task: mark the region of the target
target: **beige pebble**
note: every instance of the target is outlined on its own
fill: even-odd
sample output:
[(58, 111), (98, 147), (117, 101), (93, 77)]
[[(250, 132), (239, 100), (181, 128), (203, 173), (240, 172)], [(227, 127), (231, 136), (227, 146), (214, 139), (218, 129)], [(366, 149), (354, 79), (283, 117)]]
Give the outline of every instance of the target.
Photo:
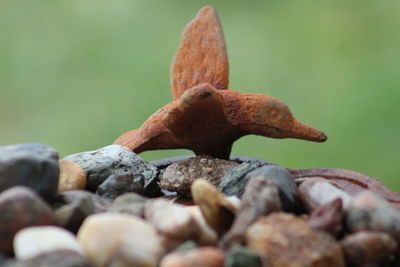
[(73, 190), (79, 190), (84, 189), (86, 185), (87, 177), (85, 171), (79, 166), (75, 163), (71, 161), (67, 160), (59, 160), (59, 166), (60, 170), (59, 179), (58, 192), (61, 192)]

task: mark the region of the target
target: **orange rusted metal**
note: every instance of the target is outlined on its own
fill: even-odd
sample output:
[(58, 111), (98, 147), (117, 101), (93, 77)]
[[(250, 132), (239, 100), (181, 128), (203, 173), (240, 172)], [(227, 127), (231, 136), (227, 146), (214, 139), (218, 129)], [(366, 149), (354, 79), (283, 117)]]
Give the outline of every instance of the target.
[(248, 94), (227, 90), (228, 84), (228, 61), (223, 34), (216, 11), (209, 5), (200, 10), (195, 19), (190, 22), (183, 32), (180, 46), (176, 54), (171, 67), (171, 84), (174, 100), (160, 109), (149, 118), (139, 129), (128, 132), (120, 136), (114, 143), (128, 147), (137, 153), (149, 150), (183, 148), (192, 150), (196, 155), (205, 154), (220, 158), (228, 158), (233, 144), (237, 139), (245, 135), (253, 134), (276, 138), (294, 138), (322, 142), (327, 139), (326, 135), (320, 131), (296, 120), (286, 104), (274, 97), (260, 94)]

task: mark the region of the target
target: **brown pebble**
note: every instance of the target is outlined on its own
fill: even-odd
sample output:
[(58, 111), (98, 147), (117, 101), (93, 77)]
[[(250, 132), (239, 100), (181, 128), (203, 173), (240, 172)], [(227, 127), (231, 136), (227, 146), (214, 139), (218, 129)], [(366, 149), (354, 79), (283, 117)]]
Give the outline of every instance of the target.
[(61, 192), (73, 190), (80, 190), (84, 189), (86, 185), (87, 177), (85, 172), (80, 166), (73, 162), (68, 160), (59, 160), (59, 166), (60, 170), (59, 179), (58, 192)]
[(381, 232), (365, 231), (361, 231), (349, 235), (341, 241), (346, 260), (349, 266), (378, 266), (383, 263), (386, 262), (395, 251), (397, 246), (396, 242), (389, 234)]
[(222, 251), (214, 247), (203, 247), (199, 248), (192, 249), (186, 252), (172, 253), (166, 256), (162, 259), (160, 263), (160, 267), (201, 267), (205, 266), (210, 267), (224, 267), (224, 255)]
[(308, 224), (312, 229), (326, 232), (334, 236), (338, 236), (341, 232), (343, 227), (343, 222), (344, 214), (342, 202), (342, 198), (337, 198), (325, 204), (313, 211), (310, 215), (307, 221)]
[(341, 266), (345, 266), (342, 251), (340, 246), (330, 235), (312, 230), (303, 218), (296, 217), (288, 213), (277, 212), (260, 218), (248, 228), (245, 235), (247, 246), (252, 250), (259, 253), (270, 261), (274, 267), (295, 266), (323, 267), (328, 266), (332, 267)]
[(237, 211), (237, 207), (230, 201), (221, 193), (217, 189), (217, 188), (205, 180), (201, 179), (197, 179), (192, 185), (191, 190), (194, 202), (198, 205), (207, 223), (220, 235), (226, 232), (230, 227), (234, 219), (235, 215)]
[(226, 234), (222, 240), (221, 245), (226, 249), (236, 243), (241, 243), (243, 239), (243, 236), (248, 226), (261, 216), (266, 215), (272, 212), (282, 210), (281, 202), (279, 196), (279, 192), (273, 181), (264, 179), (263, 177), (254, 177), (247, 182), (244, 193), (242, 197), (242, 203), (234, 222), (230, 230)]

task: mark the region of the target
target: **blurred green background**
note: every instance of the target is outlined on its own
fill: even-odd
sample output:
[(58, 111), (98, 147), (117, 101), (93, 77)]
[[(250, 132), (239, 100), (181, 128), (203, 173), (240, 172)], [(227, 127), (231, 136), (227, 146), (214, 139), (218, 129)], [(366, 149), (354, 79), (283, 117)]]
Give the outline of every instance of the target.
[[(243, 92), (268, 94), (279, 98), (288, 104), (297, 119), (324, 131), (330, 139), (324, 144), (288, 139), (277, 140), (254, 136), (244, 137), (235, 143), (233, 153), (264, 159), (292, 168), (334, 167), (355, 170), (377, 178), (394, 191), (400, 191), (399, 135), (400, 131), (399, 109), (400, 93), (400, 1), (381, 0), (377, 1), (363, 0), (301, 1), (263, 0), (255, 1), (119, 0), (58, 0), (21, 1), (15, 0), (2, 0), (0, 7), (0, 145), (35, 141), (47, 143), (56, 148), (63, 157), (69, 154), (98, 148), (110, 144), (122, 133), (140, 126), (150, 114), (171, 100), (169, 81), (169, 65), (178, 45), (182, 29), (194, 16), (200, 7), (210, 4), (217, 8), (224, 28), (230, 62), (230, 89)], [(168, 150), (141, 153), (146, 160), (191, 153), (184, 150)]]

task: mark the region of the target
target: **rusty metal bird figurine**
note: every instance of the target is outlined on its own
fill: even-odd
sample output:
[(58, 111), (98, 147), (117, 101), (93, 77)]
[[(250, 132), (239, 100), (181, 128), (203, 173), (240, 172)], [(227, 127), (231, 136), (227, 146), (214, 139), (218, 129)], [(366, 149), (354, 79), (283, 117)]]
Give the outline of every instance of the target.
[(294, 138), (320, 142), (324, 142), (327, 138), (323, 132), (297, 121), (293, 116), (287, 105), (280, 100), (271, 96), (260, 94), (248, 94), (227, 90), (229, 79), (228, 75), (229, 69), (227, 52), (222, 29), (216, 10), (209, 5), (201, 9), (196, 16), (184, 29), (180, 45), (171, 65), (171, 86), (174, 100), (161, 108), (146, 120), (140, 128), (121, 135), (113, 144), (125, 146), (137, 153), (149, 150), (183, 148), (192, 150), (196, 155), (205, 154), (218, 158), (227, 159), (230, 154), (233, 143), (242, 136), (252, 134), (260, 135), (275, 138)]

